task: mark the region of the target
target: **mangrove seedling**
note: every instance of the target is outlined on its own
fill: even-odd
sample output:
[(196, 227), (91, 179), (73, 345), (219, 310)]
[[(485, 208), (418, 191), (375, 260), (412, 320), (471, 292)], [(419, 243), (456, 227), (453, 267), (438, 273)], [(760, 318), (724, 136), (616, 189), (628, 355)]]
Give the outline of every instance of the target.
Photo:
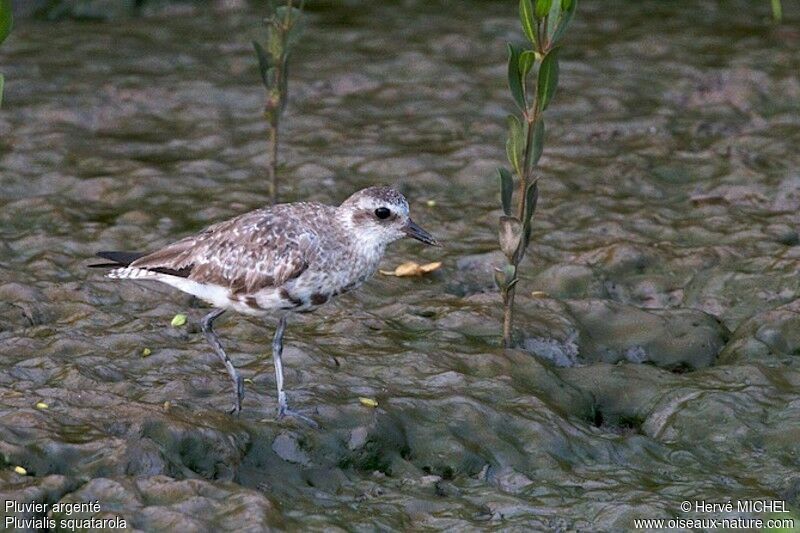
[(529, 244), (532, 218), (535, 211), (539, 192), (536, 168), (543, 151), (545, 130), (543, 115), (554, 95), (558, 82), (558, 46), (576, 9), (577, 0), (519, 0), (519, 17), (528, 43), (524, 48), (508, 43), (508, 82), (512, 98), (520, 113), (508, 117), (508, 138), (506, 142), (506, 151), (511, 170), (498, 168), (503, 213), (499, 222), (499, 245), (507, 260), (507, 264), (495, 272), (495, 280), (501, 291), (504, 308), (503, 337), (505, 347), (512, 347), (513, 310), (516, 286), (518, 282), (518, 268)]
[(266, 47), (253, 40), (253, 44), (258, 61), (261, 79), (267, 93), (264, 111), (264, 116), (268, 124), (268, 148), (269, 160), (267, 172), (271, 199), (274, 205), (278, 200), (278, 179), (277, 174), (280, 119), (288, 100), (288, 63), (293, 46), (297, 42), (301, 29), (301, 15), (305, 0), (300, 0), (298, 7), (293, 7), (293, 0), (288, 0), (286, 5), (271, 9), (272, 15), (263, 20), (267, 28)]
[[(11, 0), (0, 0), (0, 45), (5, 40), (10, 33), (13, 25), (13, 21)], [(0, 73), (0, 106), (2, 106), (3, 93), (4, 87), (4, 77), (2, 73)]]

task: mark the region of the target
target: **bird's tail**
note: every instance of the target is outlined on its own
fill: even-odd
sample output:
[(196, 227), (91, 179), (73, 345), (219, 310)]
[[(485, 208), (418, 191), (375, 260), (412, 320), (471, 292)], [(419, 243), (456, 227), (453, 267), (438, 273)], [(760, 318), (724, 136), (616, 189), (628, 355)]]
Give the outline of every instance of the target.
[(92, 264), (87, 267), (94, 268), (107, 268), (111, 269), (105, 276), (114, 279), (158, 279), (162, 275), (166, 275), (185, 278), (189, 275), (191, 268), (174, 269), (163, 267), (130, 267), (131, 263), (148, 254), (137, 252), (104, 251), (96, 253), (96, 255), (110, 262)]
[(129, 266), (135, 260), (145, 255), (144, 253), (134, 252), (110, 251), (102, 251), (95, 254), (99, 257), (107, 260), (111, 262), (99, 263), (88, 265), (89, 268), (121, 268)]

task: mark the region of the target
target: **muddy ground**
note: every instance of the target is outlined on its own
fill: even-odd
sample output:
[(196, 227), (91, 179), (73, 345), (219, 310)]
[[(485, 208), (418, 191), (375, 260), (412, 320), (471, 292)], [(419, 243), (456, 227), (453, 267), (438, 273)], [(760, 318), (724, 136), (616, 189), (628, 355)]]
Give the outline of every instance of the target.
[[(167, 287), (109, 281), (85, 267), (98, 249), (150, 249), (267, 202), (263, 94), (250, 44), (263, 12), (240, 1), (154, 6), (138, 17), (22, 19), (0, 51), (6, 86), (0, 128), (0, 499), (47, 503), (100, 501), (100, 517), (124, 517), (131, 529), (146, 531), (258, 531), (266, 528), (364, 531), (409, 529), (628, 530), (636, 518), (716, 516), (681, 512), (680, 501), (783, 500), (800, 526), (800, 253), (797, 212), (800, 205), (800, 35), (792, 24), (772, 26), (767, 3), (583, 2), (561, 54), (560, 88), (548, 112), (539, 209), (518, 295), (518, 350), (503, 350), (499, 344), (500, 300), (492, 279), (499, 200), (494, 169), (504, 161), (504, 117), (513, 107), (505, 85), (505, 41), (522, 39), (513, 7), (500, 2), (407, 2), (397, 3), (310, 3), (307, 31), (294, 57), (281, 172), (285, 199), (338, 202), (362, 186), (392, 182), (408, 195), (415, 218), (447, 245), (443, 250), (402, 242), (389, 252), (384, 269), (406, 260), (443, 261), (442, 269), (424, 278), (377, 277), (358, 292), (290, 324), (284, 356), (290, 401), (322, 424), (321, 431), (274, 419), (277, 399), (269, 347), (273, 323), (229, 316), (217, 328), (247, 383), (242, 416), (230, 417), (230, 380), (198, 330), (203, 305)], [(169, 326), (176, 312), (190, 315), (186, 327)], [(785, 5), (787, 21), (799, 19), (796, 7)], [(376, 408), (361, 404), (359, 396), (377, 400)]]

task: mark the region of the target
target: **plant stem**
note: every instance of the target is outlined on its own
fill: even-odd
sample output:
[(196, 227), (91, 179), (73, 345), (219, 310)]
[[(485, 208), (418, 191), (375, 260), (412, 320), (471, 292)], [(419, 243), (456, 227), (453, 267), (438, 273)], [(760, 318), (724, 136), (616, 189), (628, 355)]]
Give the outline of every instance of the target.
[[(518, 193), (517, 219), (524, 220), (525, 213), (526, 192), (532, 176), (530, 161), (533, 150), (533, 140), (536, 121), (540, 119), (538, 108), (535, 104), (532, 113), (528, 112), (524, 113), (524, 117), (527, 123), (527, 130), (523, 168), (523, 174), (520, 178)], [(504, 347), (511, 348), (513, 343), (513, 333), (512, 329), (516, 282), (510, 288), (506, 289), (504, 296), (504, 312), (503, 331)], [(515, 268), (515, 273), (519, 264), (519, 260), (511, 262)]]
[(518, 208), (517, 216), (521, 221), (524, 214), (525, 202), (525, 193), (531, 177), (530, 166), (530, 159), (532, 156), (535, 125), (539, 117), (538, 106), (534, 105), (532, 117), (530, 112), (524, 114), (527, 122), (527, 130), (524, 159), (523, 162), (523, 174), (520, 178), (520, 182)]
[(537, 28), (536, 37), (536, 43), (535, 47), (537, 51), (542, 49), (543, 48), (541, 39), (542, 31), (542, 25), (540, 20), (537, 20), (536, 23)]
[(774, 22), (781, 23), (782, 19), (782, 5), (781, 0), (771, 0), (772, 7), (773, 17)]
[(268, 167), (268, 178), (271, 202), (274, 206), (278, 201), (278, 164), (279, 142), (279, 130), (281, 107), (283, 95), (280, 90), (281, 78), (283, 74), (280, 64), (275, 66), (275, 77), (277, 90), (274, 89), (268, 93), (265, 109), (265, 116), (268, 121), (269, 136), (268, 137), (268, 152), (269, 156)]
[[(292, 20), (293, 0), (286, 0), (286, 12), (282, 21), (277, 20), (277, 15), (273, 15), (271, 31), (276, 32), (279, 37), (281, 45), (279, 57), (273, 57), (274, 65), (274, 82), (271, 87), (267, 87), (268, 92), (264, 114), (268, 122), (268, 149), (269, 159), (267, 171), (271, 200), (272, 204), (276, 204), (279, 198), (278, 191), (279, 136), (280, 116), (288, 97), (286, 85), (286, 65), (289, 54), (289, 35), (296, 21)], [(300, 0), (299, 9), (302, 10), (304, 6), (304, 0)]]
[[(277, 61), (275, 67), (275, 86), (272, 91), (268, 92), (265, 114), (268, 120), (269, 126), (268, 153), (269, 153), (268, 174), (271, 202), (274, 205), (278, 203), (278, 175), (279, 133), (280, 117), (282, 110), (283, 99), (286, 97), (283, 93), (282, 89), (283, 77), (283, 61)], [(280, 39), (284, 40), (283, 35)]]
[(504, 313), (503, 328), (504, 348), (512, 348), (512, 335), (513, 313), (516, 284), (506, 291), (504, 302)]
[(268, 166), (268, 177), (270, 185), (270, 193), (271, 201), (274, 206), (278, 201), (278, 181), (277, 177), (278, 157), (279, 133), (279, 122), (276, 115), (270, 123), (268, 145), (270, 158)]
[[(533, 49), (521, 52), (510, 43), (508, 69), (509, 87), (515, 100), (522, 109), (522, 118), (527, 127), (525, 144), (520, 151), (519, 142), (519, 125), (516, 117), (511, 117), (509, 124), (509, 136), (506, 144), (509, 161), (519, 176), (517, 191), (516, 217), (511, 216), (509, 192), (511, 176), (507, 169), (499, 169), (502, 203), (506, 216), (500, 218), (500, 245), (508, 261), (502, 269), (498, 268), (495, 278), (501, 290), (504, 308), (503, 331), (503, 342), (506, 349), (513, 346), (513, 311), (519, 267), (531, 236), (531, 225), (538, 198), (538, 178), (534, 178), (534, 168), (542, 154), (544, 132), (543, 111), (557, 85), (558, 57), (548, 58), (557, 41), (556, 37), (563, 33), (575, 7), (575, 3), (556, 0), (557, 4), (545, 3), (548, 7), (546, 14), (538, 10), (543, 4), (525, 1), (520, 3), (520, 15), (525, 32), (532, 42)], [(527, 101), (528, 87), (526, 78), (532, 67), (528, 57), (521, 68), (521, 55), (532, 51), (539, 66), (534, 103), (528, 107)], [(772, 0), (774, 12), (776, 3), (780, 5), (780, 0)], [(537, 7), (531, 16), (532, 5)], [(518, 93), (522, 84), (522, 96)], [(520, 169), (520, 157), (523, 161)]]
[(288, 28), (289, 22), (291, 19), (291, 13), (293, 0), (288, 0), (287, 3), (287, 7), (284, 26)]

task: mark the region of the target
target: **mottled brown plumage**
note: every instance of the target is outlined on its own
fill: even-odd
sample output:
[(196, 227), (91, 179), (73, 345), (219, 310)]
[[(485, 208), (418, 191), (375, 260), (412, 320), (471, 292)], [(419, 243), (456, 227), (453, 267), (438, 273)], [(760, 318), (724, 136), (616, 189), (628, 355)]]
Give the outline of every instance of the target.
[(332, 215), (330, 207), (319, 204), (281, 204), (272, 208), (257, 210), (211, 226), (200, 233), (180, 240), (132, 262), (128, 267), (150, 270), (161, 268), (175, 270), (186, 269), (188, 279), (199, 283), (219, 285), (230, 290), (233, 296), (255, 293), (263, 289), (280, 287), (288, 281), (296, 278), (308, 269), (310, 262), (316, 259), (318, 239), (311, 229), (319, 224), (327, 224), (325, 218)]

